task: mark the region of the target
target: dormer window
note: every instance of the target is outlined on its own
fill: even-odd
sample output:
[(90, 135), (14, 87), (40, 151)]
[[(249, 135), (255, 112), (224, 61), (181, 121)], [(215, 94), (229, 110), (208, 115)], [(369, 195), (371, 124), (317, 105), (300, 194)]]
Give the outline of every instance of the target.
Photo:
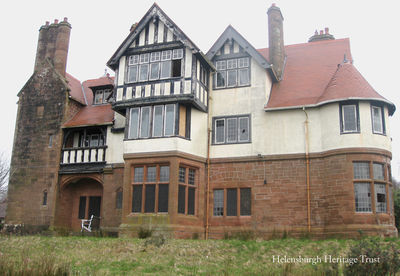
[(183, 49), (175, 49), (171, 50), (167, 50), (142, 54), (138, 55), (133, 55), (128, 58), (128, 65), (127, 82), (130, 83), (140, 82), (171, 78), (174, 77), (181, 77), (182, 73), (182, 69)]
[(111, 93), (111, 89), (104, 89), (100, 90), (96, 90), (94, 93), (94, 105), (106, 104), (108, 98)]
[(216, 66), (217, 72), (215, 76), (214, 84), (215, 88), (227, 88), (245, 86), (250, 85), (250, 61), (249, 57), (241, 57), (243, 58), (228, 59), (220, 60), (216, 61)]

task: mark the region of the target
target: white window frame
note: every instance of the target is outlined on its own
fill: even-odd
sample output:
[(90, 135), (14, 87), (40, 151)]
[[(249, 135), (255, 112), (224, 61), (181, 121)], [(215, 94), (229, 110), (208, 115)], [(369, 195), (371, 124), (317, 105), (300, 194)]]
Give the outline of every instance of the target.
[[(225, 118), (218, 118), (220, 119), (215, 119), (215, 127), (214, 125), (215, 133), (215, 144), (225, 144), (226, 139), (225, 130), (226, 126), (225, 122)], [(217, 136), (218, 138), (217, 131), (217, 123), (218, 121), (222, 121), (224, 122), (223, 133), (223, 141), (217, 141)]]
[[(150, 125), (152, 117), (151, 106), (140, 107), (140, 123), (139, 138), (149, 138), (151, 133), (150, 130), (151, 130)], [(143, 110), (147, 110), (147, 109), (149, 110), (148, 115), (149, 113), (149, 117), (147, 121), (148, 129), (148, 131), (147, 136), (142, 136), (142, 131), (143, 123), (142, 118), (143, 114)]]
[[(240, 58), (228, 58), (223, 60), (219, 60), (215, 62), (215, 64), (217, 71), (214, 75), (214, 88), (218, 89), (227, 88), (242, 87), (246, 86), (251, 85), (251, 81), (250, 70), (251, 66), (250, 61), (250, 57), (242, 57)], [(240, 73), (242, 71), (247, 71), (247, 81), (243, 83), (241, 82)], [(218, 85), (217, 79), (219, 74), (221, 74), (225, 81), (224, 85)], [(228, 84), (232, 78), (232, 74), (230, 78), (229, 75), (234, 71), (235, 73), (235, 79), (236, 77), (235, 83)]]
[[(380, 106), (371, 105), (371, 112), (372, 126), (372, 130), (374, 134), (385, 134), (384, 122), (383, 113), (383, 108)], [(380, 124), (380, 128), (382, 129), (378, 130), (376, 128), (376, 123), (374, 110), (378, 109), (376, 110), (378, 110), (379, 117), (378, 119)]]
[[(340, 107), (342, 125), (341, 128), (341, 133), (357, 133), (360, 131), (359, 127), (359, 123), (358, 104), (354, 103), (350, 104), (341, 104)], [(348, 129), (346, 128), (345, 113), (345, 108), (350, 106), (354, 108), (354, 117), (355, 129)]]
[[(128, 139), (135, 139), (139, 138), (139, 134), (140, 120), (140, 108), (131, 108), (130, 111), (130, 120), (129, 124)], [(137, 122), (136, 122), (137, 124), (136, 133), (135, 137), (132, 137), (132, 130), (131, 126), (132, 118), (132, 113), (135, 109), (136, 110), (138, 111)]]
[[(164, 129), (163, 133), (165, 137), (169, 137), (175, 135), (175, 126), (176, 112), (175, 108), (176, 110), (175, 104), (166, 104), (165, 106), (165, 110), (164, 115), (165, 113), (164, 120)], [(173, 112), (172, 129), (172, 134), (166, 134), (167, 120), (167, 107), (169, 106), (173, 106)]]
[[(164, 113), (165, 109), (164, 105), (157, 105), (153, 106), (153, 120), (152, 133), (152, 137), (163, 137), (164, 131)], [(155, 131), (154, 132), (155, 126), (155, 121), (156, 117), (155, 112), (156, 112), (156, 108), (159, 108), (157, 107), (161, 107), (161, 135), (158, 136), (154, 135)]]

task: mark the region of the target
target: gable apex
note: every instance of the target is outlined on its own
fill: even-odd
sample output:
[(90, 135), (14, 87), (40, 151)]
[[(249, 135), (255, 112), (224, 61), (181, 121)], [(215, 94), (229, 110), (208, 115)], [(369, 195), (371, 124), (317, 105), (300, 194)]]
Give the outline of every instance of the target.
[(195, 52), (200, 52), (200, 50), (189, 38), (167, 15), (155, 2), (133, 29), (128, 36), (122, 43), (107, 63), (110, 68), (115, 69), (118, 63), (120, 58), (124, 53), (130, 46), (139, 36), (144, 29), (151, 20), (157, 19), (161, 21), (167, 29), (168, 28), (176, 37), (176, 39)]
[(271, 67), (269, 63), (251, 44), (237, 31), (230, 25), (229, 25), (209, 50), (206, 55), (208, 59), (212, 60), (220, 49), (222, 48), (227, 40), (234, 40), (242, 48), (253, 58), (257, 61), (259, 65), (265, 69), (270, 69)]

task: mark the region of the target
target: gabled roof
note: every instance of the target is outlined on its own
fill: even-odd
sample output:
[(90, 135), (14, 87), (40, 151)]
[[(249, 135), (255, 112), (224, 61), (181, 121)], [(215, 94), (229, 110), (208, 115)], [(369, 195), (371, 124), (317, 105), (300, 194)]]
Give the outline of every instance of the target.
[[(394, 112), (395, 106), (390, 102), (376, 92), (368, 83), (351, 63), (352, 59), (350, 49), (349, 38), (343, 39), (329, 40), (285, 46), (285, 50), (287, 57), (285, 70), (281, 81), (273, 84), (268, 102), (264, 109), (267, 111), (317, 106), (332, 102), (352, 99), (367, 100), (376, 100), (388, 104), (390, 115)], [(268, 60), (268, 49), (259, 49), (258, 51)], [(343, 64), (345, 58), (351, 62)]]
[(216, 54), (223, 46), (227, 40), (231, 40), (232, 39), (238, 43), (248, 54), (258, 62), (260, 66), (266, 69), (271, 67), (266, 58), (261, 54), (238, 32), (230, 25), (229, 25), (209, 50), (206, 55), (211, 61)]
[(66, 73), (66, 77), (70, 91), (69, 93), (71, 98), (76, 101), (83, 105), (87, 105), (87, 104), (83, 89), (80, 81), (68, 73)]
[(107, 63), (110, 68), (114, 69), (118, 63), (120, 58), (133, 42), (140, 34), (145, 27), (149, 21), (156, 17), (158, 17), (160, 21), (162, 21), (166, 27), (172, 31), (176, 36), (178, 40), (188, 47), (192, 49), (196, 52), (200, 52), (199, 48), (186, 36), (183, 32), (165, 13), (155, 2), (144, 16), (138, 23), (134, 29), (123, 42)]

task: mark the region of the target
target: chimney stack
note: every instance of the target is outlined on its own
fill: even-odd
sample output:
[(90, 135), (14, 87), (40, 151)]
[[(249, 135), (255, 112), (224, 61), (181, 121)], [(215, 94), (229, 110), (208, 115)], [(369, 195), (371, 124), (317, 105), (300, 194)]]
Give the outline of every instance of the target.
[(272, 67), (279, 81), (280, 79), (281, 81), (284, 68), (286, 54), (285, 54), (283, 34), (283, 17), (280, 9), (273, 3), (267, 12), (268, 16), (268, 21), (269, 43), (269, 61), (272, 65)]
[(318, 31), (316, 30), (313, 36), (309, 38), (308, 42), (312, 42), (326, 40), (333, 40), (335, 39), (334, 36), (329, 33), (329, 28), (326, 27), (325, 29), (325, 33), (322, 29), (318, 34)]
[(65, 76), (70, 34), (71, 26), (68, 22), (66, 16), (63, 21), (59, 23), (59, 22), (56, 18), (53, 24), (50, 24), (47, 20), (45, 25), (41, 26), (39, 32), (39, 36), (34, 70), (36, 71), (39, 70), (44, 63), (47, 58), (54, 66), (57, 71), (63, 76)]

